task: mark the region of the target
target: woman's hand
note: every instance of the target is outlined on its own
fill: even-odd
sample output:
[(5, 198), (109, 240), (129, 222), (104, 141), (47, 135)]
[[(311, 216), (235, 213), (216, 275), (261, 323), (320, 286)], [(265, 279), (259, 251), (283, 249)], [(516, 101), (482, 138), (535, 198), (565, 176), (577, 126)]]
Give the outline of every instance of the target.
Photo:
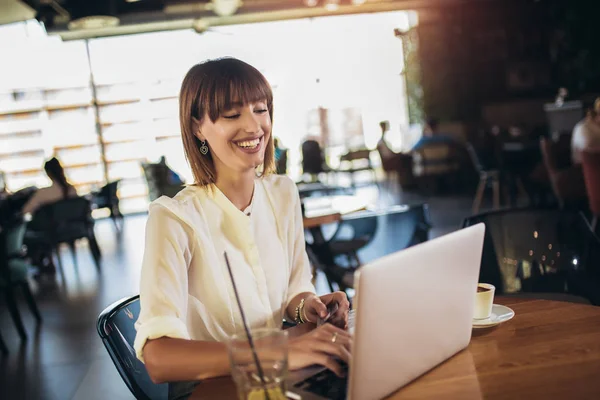
[(307, 297), (304, 304), (304, 313), (303, 318), (308, 322), (317, 323), (319, 317), (322, 319), (327, 317), (329, 313), (328, 307), (332, 307), (337, 303), (337, 309), (330, 317), (327, 322), (329, 322), (340, 328), (345, 329), (347, 328), (349, 306), (349, 302), (345, 293), (340, 291), (318, 297), (315, 295)]
[(337, 375), (341, 377), (344, 375), (341, 365), (333, 357), (337, 358), (343, 362), (349, 363), (352, 338), (346, 331), (336, 327), (331, 324), (325, 324), (308, 333), (293, 339), (289, 340), (289, 366), (291, 370), (295, 370), (307, 367), (313, 365), (321, 365), (331, 370)]

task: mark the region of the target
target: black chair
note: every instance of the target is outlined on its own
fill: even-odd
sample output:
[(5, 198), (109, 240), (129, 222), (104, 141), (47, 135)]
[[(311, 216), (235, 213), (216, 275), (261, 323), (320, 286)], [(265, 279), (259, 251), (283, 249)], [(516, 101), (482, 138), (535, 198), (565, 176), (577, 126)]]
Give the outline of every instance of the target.
[(174, 196), (185, 187), (183, 184), (173, 184), (169, 183), (169, 178), (168, 178), (170, 170), (165, 164), (159, 163), (143, 163), (141, 164), (148, 187), (148, 195), (151, 202), (164, 195), (170, 197)]
[(354, 174), (358, 172), (367, 171), (371, 173), (373, 182), (377, 185), (377, 178), (375, 169), (372, 164), (370, 157), (371, 153), (371, 149), (361, 149), (350, 151), (340, 157), (340, 168), (336, 171), (350, 174), (351, 185), (355, 186)]
[[(428, 240), (431, 227), (427, 205), (397, 205), (379, 210), (368, 210), (345, 215), (330, 240), (323, 240), (323, 233), (320, 227), (309, 229), (313, 241), (307, 240), (307, 251), (310, 261), (326, 275), (331, 291), (335, 290), (336, 284), (342, 291), (353, 287), (353, 274), (362, 264), (361, 258), (372, 260)], [(340, 258), (346, 258), (346, 266), (339, 263)], [(359, 250), (363, 256), (358, 256)]]
[(493, 191), (493, 203), (494, 209), (499, 209), (501, 200), (500, 185), (501, 176), (495, 158), (494, 154), (479, 154), (478, 152), (471, 143), (466, 143), (466, 149), (476, 170), (479, 175), (479, 182), (472, 207), (473, 215), (479, 212), (485, 191), (485, 189), (491, 186)]
[(108, 307), (99, 315), (97, 322), (97, 331), (121, 377), (135, 398), (145, 400), (164, 399), (168, 398), (168, 384), (156, 384), (152, 382), (143, 363), (137, 358), (133, 346), (136, 334), (134, 325), (140, 313), (139, 295), (119, 300)]
[(23, 242), (26, 226), (24, 220), (19, 220), (9, 225), (5, 225), (0, 231), (0, 290), (4, 292), (6, 302), (9, 312), (21, 339), (26, 341), (27, 335), (20, 314), (15, 296), (15, 289), (21, 290), (29, 307), (37, 322), (41, 322), (41, 316), (29, 286), (28, 277), (28, 272), (30, 265), (25, 261), (26, 253), (24, 249)]
[(318, 174), (325, 173), (336, 172), (327, 165), (323, 151), (319, 143), (314, 140), (307, 140), (302, 143), (301, 149), (302, 155), (302, 164), (303, 174), (309, 174), (312, 181), (318, 181)]
[(351, 214), (342, 220), (338, 225), (337, 229), (331, 238), (327, 243), (331, 252), (334, 257), (343, 256), (347, 259), (348, 267), (355, 269), (363, 265), (358, 255), (358, 251), (369, 244), (373, 239), (377, 230), (378, 222), (378, 214), (374, 212), (365, 211)]
[(538, 209), (522, 208), (486, 213), (467, 218), (462, 225), (466, 227), (482, 222), (486, 225), (486, 229), (480, 273), (480, 281), (494, 284), (498, 294), (527, 292), (556, 294), (558, 299), (570, 295), (583, 297), (593, 304), (600, 305), (600, 241), (591, 230), (584, 217), (578, 212), (549, 209)]
[(59, 249), (60, 244), (65, 243), (69, 244), (75, 265), (77, 264), (75, 240), (87, 239), (90, 250), (97, 269), (100, 270), (101, 253), (94, 232), (94, 221), (91, 215), (91, 205), (89, 200), (83, 197), (72, 197), (42, 206), (36, 211), (28, 225), (25, 238), (27, 246), (51, 257), (52, 252), (56, 252), (59, 265), (62, 269), (62, 264)]
[(118, 188), (120, 180), (117, 180), (109, 183), (101, 188), (99, 191), (92, 193), (92, 203), (94, 204), (94, 208), (99, 209), (107, 208), (110, 212), (110, 217), (118, 231), (123, 222), (123, 216), (120, 211), (119, 207)]

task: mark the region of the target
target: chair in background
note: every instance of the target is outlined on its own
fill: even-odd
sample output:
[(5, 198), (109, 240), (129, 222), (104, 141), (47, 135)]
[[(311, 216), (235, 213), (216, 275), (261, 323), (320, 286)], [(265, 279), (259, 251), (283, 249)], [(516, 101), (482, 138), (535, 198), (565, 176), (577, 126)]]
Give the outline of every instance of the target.
[(594, 149), (596, 150), (584, 151), (582, 154), (582, 162), (586, 187), (590, 208), (593, 215), (591, 223), (591, 227), (594, 232), (598, 233), (599, 229), (598, 220), (600, 216), (600, 149)]
[(378, 220), (378, 214), (367, 211), (350, 214), (339, 223), (337, 229), (331, 238), (327, 243), (329, 249), (334, 257), (343, 256), (347, 259), (348, 267), (354, 269), (359, 268), (362, 264), (357, 252), (368, 245), (373, 239), (377, 230)]
[[(325, 241), (321, 226), (312, 228), (308, 230), (312, 239), (307, 240), (307, 248), (311, 262), (325, 274), (331, 290), (346, 290), (352, 288), (354, 271), (362, 265), (363, 259), (372, 260), (428, 240), (431, 227), (427, 204), (411, 206), (397, 205), (379, 210), (369, 210), (352, 213), (344, 216), (332, 238)], [(344, 257), (347, 262), (344, 266), (337, 261)]]
[(399, 184), (403, 187), (409, 187), (414, 185), (414, 177), (412, 171), (412, 164), (413, 162), (411, 154), (396, 153), (390, 148), (384, 140), (380, 140), (377, 144), (377, 150), (380, 156), (382, 168), (386, 174), (386, 178), (397, 179)]
[(322, 148), (318, 142), (314, 140), (306, 140), (302, 145), (301, 149), (302, 155), (302, 164), (303, 174), (307, 174), (310, 175), (312, 181), (318, 181), (319, 174), (325, 173), (336, 172), (328, 166), (325, 160)]
[(340, 159), (340, 166), (337, 171), (350, 174), (351, 184), (354, 188), (355, 184), (354, 174), (358, 172), (369, 171), (372, 175), (374, 183), (377, 183), (377, 178), (375, 170), (370, 159), (371, 151), (370, 149), (362, 149), (350, 151), (342, 155)]
[(136, 334), (134, 323), (138, 318), (140, 311), (139, 295), (119, 300), (108, 307), (99, 315), (97, 322), (97, 331), (105, 347), (124, 382), (136, 399), (150, 400), (161, 399), (166, 399), (168, 395), (168, 384), (157, 384), (153, 383), (147, 372), (145, 366), (137, 357), (133, 346)]
[(560, 208), (571, 207), (579, 207), (586, 202), (586, 191), (582, 168), (579, 166), (571, 165), (570, 158), (570, 140), (567, 141), (569, 135), (562, 135), (557, 142), (542, 138), (540, 144), (543, 161), (549, 176), (553, 192), (559, 203)]
[(170, 184), (168, 176), (169, 172), (165, 164), (155, 163), (157, 164), (147, 163), (143, 163), (141, 164), (148, 187), (148, 195), (151, 202), (164, 195), (170, 197), (174, 197), (178, 192), (182, 190), (185, 186), (181, 184)]
[(91, 204), (89, 200), (83, 197), (74, 197), (65, 199), (42, 206), (36, 211), (28, 225), (25, 238), (27, 246), (35, 249), (51, 258), (52, 253), (56, 253), (59, 265), (62, 269), (62, 264), (59, 249), (60, 244), (67, 243), (70, 247), (75, 265), (77, 265), (76, 250), (75, 242), (80, 239), (86, 239), (88, 243), (92, 257), (98, 270), (100, 270), (101, 252), (94, 233), (94, 221), (91, 215)]
[(110, 216), (116, 228), (119, 229), (123, 222), (123, 216), (120, 211), (119, 208), (118, 187), (120, 180), (117, 180), (109, 183), (101, 188), (99, 191), (92, 193), (92, 202), (96, 209), (100, 209), (107, 208), (110, 212)]
[(287, 173), (287, 163), (288, 149), (281, 149), (281, 153), (279, 158), (276, 162), (276, 173), (282, 175), (288, 174)]
[(437, 191), (438, 187), (449, 182), (457, 183), (461, 164), (459, 157), (459, 146), (453, 143), (440, 142), (436, 143), (428, 143), (411, 152), (413, 162), (412, 167), (414, 176), (417, 183), (420, 187), (432, 185), (433, 191)]
[(494, 157), (481, 157), (471, 143), (466, 143), (466, 148), (474, 166), (479, 175), (479, 181), (475, 197), (473, 202), (472, 209), (473, 214), (478, 214), (486, 188), (491, 187), (493, 191), (493, 205), (494, 209), (500, 209), (500, 171), (495, 164)]
[(27, 340), (27, 335), (18, 308), (15, 296), (15, 289), (21, 290), (29, 307), (37, 322), (41, 322), (41, 316), (38, 308), (29, 286), (28, 277), (28, 272), (30, 265), (25, 261), (26, 253), (23, 243), (26, 227), (26, 223), (22, 220), (17, 220), (8, 225), (4, 226), (0, 233), (0, 291), (4, 292), (6, 301), (11, 317), (22, 340)]
[(491, 212), (469, 217), (464, 222), (464, 227), (484, 223), (486, 227), (479, 281), (493, 284), (499, 294), (507, 294), (525, 292), (544, 293), (545, 298), (553, 298), (562, 299), (566, 296), (578, 296), (586, 299), (593, 304), (600, 305), (600, 241), (589, 228), (586, 220), (579, 212), (566, 210), (521, 208)]

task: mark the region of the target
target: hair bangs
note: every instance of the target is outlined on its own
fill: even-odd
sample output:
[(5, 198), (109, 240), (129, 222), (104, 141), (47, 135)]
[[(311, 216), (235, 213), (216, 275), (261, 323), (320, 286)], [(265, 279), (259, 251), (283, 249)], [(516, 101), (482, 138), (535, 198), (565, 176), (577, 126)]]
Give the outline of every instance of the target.
[(207, 102), (209, 106), (207, 112), (210, 119), (214, 122), (224, 113), (239, 105), (243, 105), (260, 101), (266, 101), (270, 112), (272, 112), (272, 105), (273, 97), (271, 88), (269, 84), (260, 72), (248, 64), (233, 63), (225, 66), (215, 78), (207, 91), (206, 95), (211, 101)]

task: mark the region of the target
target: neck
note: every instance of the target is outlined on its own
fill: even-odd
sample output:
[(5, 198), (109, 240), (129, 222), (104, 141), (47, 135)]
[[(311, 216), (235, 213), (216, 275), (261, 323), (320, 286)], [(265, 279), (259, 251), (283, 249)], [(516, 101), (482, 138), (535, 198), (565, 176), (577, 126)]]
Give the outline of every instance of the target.
[(224, 176), (224, 174), (217, 174), (217, 179), (215, 184), (221, 191), (239, 210), (243, 210), (250, 205), (252, 199), (254, 188), (255, 172), (253, 168), (246, 173), (229, 176)]

